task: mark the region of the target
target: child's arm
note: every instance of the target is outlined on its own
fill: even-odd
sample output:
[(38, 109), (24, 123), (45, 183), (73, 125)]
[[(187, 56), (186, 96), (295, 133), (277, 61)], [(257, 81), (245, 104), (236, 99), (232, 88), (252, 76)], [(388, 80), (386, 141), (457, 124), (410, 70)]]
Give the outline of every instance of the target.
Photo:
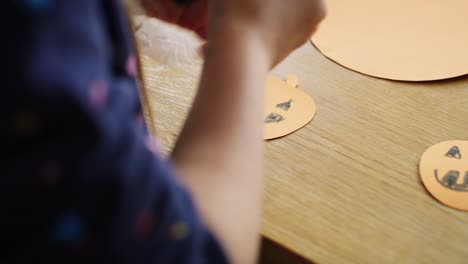
[(210, 43), (206, 58), (206, 62), (198, 94), (190, 116), (181, 135), (173, 154), (176, 168), (191, 189), (204, 219), (224, 243), (235, 263), (251, 263), (257, 251), (263, 166), (262, 126), (264, 78), (270, 64), (269, 57), (258, 38), (254, 33), (233, 26), (224, 28)]
[(199, 89), (193, 108), (174, 151), (173, 156), (176, 167), (187, 185), (192, 191), (198, 206), (205, 220), (222, 242), (234, 263), (253, 263), (258, 247), (263, 167), (263, 125), (262, 121), (265, 78), (269, 68), (306, 41), (324, 16), (323, 2), (319, 1), (301, 0), (288, 1), (286, 6), (283, 0), (243, 0), (212, 1), (206, 59)]

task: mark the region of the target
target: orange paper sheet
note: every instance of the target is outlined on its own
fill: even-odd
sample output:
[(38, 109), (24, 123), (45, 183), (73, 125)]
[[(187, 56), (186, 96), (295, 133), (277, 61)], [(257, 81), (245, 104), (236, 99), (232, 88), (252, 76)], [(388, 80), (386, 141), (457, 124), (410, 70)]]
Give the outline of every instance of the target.
[(287, 82), (271, 76), (267, 78), (264, 118), (264, 138), (267, 140), (281, 137), (287, 135), (296, 131), (308, 124), (312, 120), (316, 113), (316, 104), (312, 98), (298, 87), (298, 81), (297, 77), (289, 74)]
[(407, 81), (424, 81), (445, 79), (468, 74), (468, 0), (355, 0), (351, 1), (337, 0), (328, 0), (329, 7), (328, 15), (312, 39), (316, 47), (328, 58), (352, 70), (372, 76), (389, 79)]
[(420, 162), (420, 175), (423, 183), (432, 196), (445, 205), (461, 210), (468, 211), (468, 141), (447, 141), (435, 145), (428, 149), (423, 155)]

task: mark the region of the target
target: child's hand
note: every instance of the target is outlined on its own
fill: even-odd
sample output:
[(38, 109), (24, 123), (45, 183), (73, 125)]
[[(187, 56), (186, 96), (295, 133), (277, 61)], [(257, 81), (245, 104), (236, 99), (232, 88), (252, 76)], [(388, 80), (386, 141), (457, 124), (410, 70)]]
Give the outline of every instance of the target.
[(194, 31), (202, 38), (206, 38), (207, 16), (207, 6), (208, 0), (139, 0), (148, 15), (154, 17), (173, 23)]
[(305, 43), (317, 29), (318, 25), (324, 18), (326, 13), (325, 0), (210, 0), (210, 30), (213, 30), (213, 38), (227, 26), (233, 26), (258, 34), (267, 49), (267, 53), (271, 56), (271, 62), (273, 66), (286, 57), (292, 51)]

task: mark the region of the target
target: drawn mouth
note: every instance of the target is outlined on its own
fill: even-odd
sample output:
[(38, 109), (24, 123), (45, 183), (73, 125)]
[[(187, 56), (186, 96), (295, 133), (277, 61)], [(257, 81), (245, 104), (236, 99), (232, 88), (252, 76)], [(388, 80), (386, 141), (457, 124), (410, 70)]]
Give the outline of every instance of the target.
[(435, 173), (435, 177), (438, 182), (444, 187), (453, 191), (462, 192), (468, 192), (468, 172), (465, 174), (463, 183), (458, 183), (460, 175), (460, 171), (453, 170), (449, 171), (441, 180), (438, 175), (438, 171), (436, 168)]

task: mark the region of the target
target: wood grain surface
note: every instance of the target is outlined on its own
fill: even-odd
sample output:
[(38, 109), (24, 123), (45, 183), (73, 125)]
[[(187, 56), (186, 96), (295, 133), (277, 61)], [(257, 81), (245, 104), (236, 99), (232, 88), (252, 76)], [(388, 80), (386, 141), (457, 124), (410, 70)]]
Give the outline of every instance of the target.
[[(419, 159), (425, 150), (438, 142), (457, 139), (468, 140), (468, 78), (464, 77), (447, 81), (424, 83), (404, 83), (373, 78), (350, 71), (324, 58), (311, 43), (307, 43), (271, 72), (280, 79), (291, 73), (298, 75), (300, 87), (314, 97), (318, 107), (317, 116), (308, 126), (284, 138), (266, 142), (266, 178), (262, 233), (265, 237), (311, 261), (324, 263), (468, 263), (468, 213), (445, 207), (436, 201), (425, 191), (418, 174)], [(142, 60), (148, 97), (158, 136), (162, 141), (166, 151), (170, 152), (190, 107), (197, 84), (201, 61), (181, 60), (176, 49), (170, 57), (160, 61), (153, 53), (152, 59), (145, 55), (150, 50), (181, 46), (172, 28), (167, 35), (156, 37), (143, 53)], [(142, 34), (148, 36), (155, 25), (140, 29)]]

